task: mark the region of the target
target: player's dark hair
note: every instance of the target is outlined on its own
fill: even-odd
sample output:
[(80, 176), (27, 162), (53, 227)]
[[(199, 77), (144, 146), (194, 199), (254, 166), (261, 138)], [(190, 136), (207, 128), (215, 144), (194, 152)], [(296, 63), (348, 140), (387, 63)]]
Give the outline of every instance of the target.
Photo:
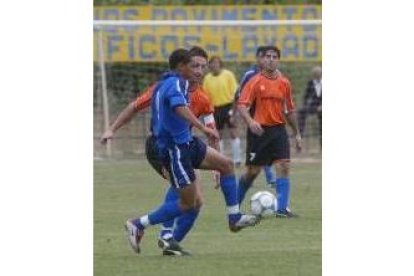
[(218, 60), (221, 68), (223, 65), (222, 59), (218, 56), (211, 56), (209, 62), (209, 64), (213, 62), (214, 60)]
[(204, 57), (207, 61), (208, 59), (208, 55), (206, 51), (202, 48), (198, 46), (194, 46), (192, 47), (188, 50), (191, 57), (198, 56)]
[(187, 64), (190, 62), (190, 56), (189, 51), (181, 48), (175, 50), (170, 54), (169, 59), (169, 66), (171, 70), (173, 70), (177, 68), (177, 67), (180, 63)]
[(281, 56), (281, 52), (280, 49), (276, 46), (270, 45), (272, 46), (264, 46), (262, 50), (263, 52), (264, 53), (265, 53), (270, 50), (275, 51), (277, 53), (279, 60)]
[(266, 46), (259, 46), (256, 51), (256, 57), (261, 56), (263, 56), (264, 55)]

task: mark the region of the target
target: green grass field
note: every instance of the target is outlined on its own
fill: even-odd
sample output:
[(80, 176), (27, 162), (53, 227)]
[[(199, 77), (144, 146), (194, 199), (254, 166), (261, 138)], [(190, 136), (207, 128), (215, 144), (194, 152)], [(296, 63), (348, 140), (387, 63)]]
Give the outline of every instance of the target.
[[(229, 232), (225, 215), (224, 201), (221, 192), (213, 189), (213, 182), (210, 172), (202, 172), (204, 192), (204, 205), (196, 225), (182, 243), (183, 247), (192, 252), (193, 256), (185, 258), (161, 256), (161, 252), (156, 245), (159, 227), (148, 228), (141, 245), (142, 251), (140, 255), (134, 254), (130, 248), (125, 237), (123, 226), (124, 222), (128, 217), (141, 215), (155, 207), (161, 202), (167, 185), (152, 169), (146, 161), (95, 161), (94, 168), (94, 276), (105, 276), (152, 275), (156, 276), (169, 275), (210, 275), (219, 276), (234, 275), (238, 276), (247, 275), (277, 275), (290, 276), (297, 275), (310, 276), (322, 274), (321, 243), (321, 162), (292, 162), (292, 191), (291, 208), (301, 217), (288, 220), (270, 218), (263, 220), (256, 227), (245, 229), (236, 234)], [(264, 176), (260, 175), (246, 197), (248, 199), (253, 192), (265, 189)], [(246, 202), (241, 208), (248, 212), (248, 206)], [(238, 176), (242, 170), (238, 170)]]

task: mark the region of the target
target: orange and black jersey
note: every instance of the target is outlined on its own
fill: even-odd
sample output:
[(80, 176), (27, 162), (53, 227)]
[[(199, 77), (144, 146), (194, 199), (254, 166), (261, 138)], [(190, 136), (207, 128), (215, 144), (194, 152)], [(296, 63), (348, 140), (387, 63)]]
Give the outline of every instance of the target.
[(206, 93), (200, 85), (195, 86), (197, 87), (191, 88), (190, 86), (190, 109), (196, 117), (205, 116), (214, 113), (214, 107), (211, 102)]
[[(190, 109), (196, 117), (205, 116), (214, 113), (214, 108), (206, 93), (200, 85), (195, 86), (190, 86), (190, 93), (189, 97), (190, 99), (190, 103), (189, 107)], [(139, 95), (135, 101), (135, 108), (139, 111), (149, 107), (151, 104), (151, 100), (156, 83), (154, 83), (149, 87), (140, 95)]]
[(143, 93), (138, 96), (135, 101), (134, 105), (136, 109), (136, 110), (141, 111), (149, 107), (150, 107), (151, 103), (152, 95), (153, 95), (153, 91), (157, 83), (155, 83), (145, 89)]
[(238, 105), (249, 107), (254, 106), (254, 111), (251, 117), (261, 125), (270, 126), (285, 124), (284, 114), (287, 112), (289, 113), (293, 111), (295, 107), (292, 98), (292, 89), (289, 80), (281, 74), (277, 74), (277, 76), (271, 78), (263, 73), (260, 73), (255, 76), (246, 83), (242, 91), (238, 101)]

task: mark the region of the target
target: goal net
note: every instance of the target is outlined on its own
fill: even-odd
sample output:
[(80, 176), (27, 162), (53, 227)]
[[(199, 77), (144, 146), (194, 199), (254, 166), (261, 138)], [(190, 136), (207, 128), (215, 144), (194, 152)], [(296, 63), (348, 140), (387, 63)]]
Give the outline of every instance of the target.
[[(291, 81), (294, 92), (294, 99), (298, 110), (302, 106), (306, 85), (311, 76), (312, 67), (321, 66), (321, 19), (303, 20), (214, 20), (192, 21), (162, 20), (94, 20), (94, 109), (94, 156), (97, 158), (109, 156), (126, 158), (140, 156), (144, 153), (144, 141), (149, 129), (150, 111), (139, 113), (130, 123), (119, 130), (111, 144), (107, 148), (99, 144), (99, 138), (104, 130), (122, 109), (149, 85), (158, 79), (162, 73), (168, 70), (168, 56), (176, 47), (189, 48), (195, 45), (203, 47), (210, 55), (218, 55), (224, 60), (224, 68), (233, 71), (239, 82), (244, 72), (255, 63), (255, 52), (258, 45), (277, 45), (282, 51), (280, 69)], [(307, 117), (304, 135), (304, 154), (320, 154), (318, 119), (312, 114)], [(245, 144), (245, 126), (240, 119), (239, 128), (243, 149)]]

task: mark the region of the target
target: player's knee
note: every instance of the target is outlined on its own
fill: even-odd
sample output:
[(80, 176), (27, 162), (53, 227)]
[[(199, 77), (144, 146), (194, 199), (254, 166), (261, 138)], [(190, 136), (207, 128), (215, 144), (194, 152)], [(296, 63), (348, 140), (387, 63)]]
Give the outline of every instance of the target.
[(278, 175), (281, 177), (287, 177), (289, 174), (290, 166), (290, 162), (288, 161), (279, 161), (281, 162), (277, 162), (275, 166), (276, 166), (276, 170)]
[(203, 204), (203, 199), (200, 197), (196, 197), (195, 199), (189, 200), (181, 199), (180, 204), (180, 209), (183, 211), (187, 211), (191, 209), (193, 209), (200, 210)]
[(220, 174), (224, 176), (234, 174), (234, 165), (233, 160), (227, 157), (225, 157), (225, 158), (222, 163), (222, 164), (219, 169)]
[(199, 197), (195, 200), (193, 208), (197, 211), (199, 211), (201, 208), (203, 204), (203, 199), (200, 197)]
[(260, 172), (261, 168), (260, 167), (252, 166), (247, 166), (245, 177), (246, 176), (249, 180), (253, 180), (257, 177)]

